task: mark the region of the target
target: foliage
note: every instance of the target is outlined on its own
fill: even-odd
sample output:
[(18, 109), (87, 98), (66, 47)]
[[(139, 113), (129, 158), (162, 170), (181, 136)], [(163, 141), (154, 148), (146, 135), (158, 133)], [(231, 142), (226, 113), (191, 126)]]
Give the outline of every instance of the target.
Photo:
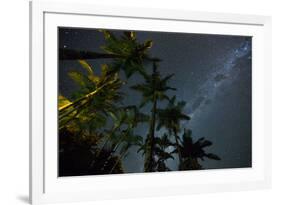
[[(100, 30), (104, 33), (105, 41), (105, 45), (101, 47), (106, 53), (110, 54), (119, 55), (120, 57), (114, 59), (113, 67), (115, 71), (123, 70), (128, 78), (136, 72), (145, 73), (144, 65), (144, 61), (152, 60), (147, 53), (152, 46), (152, 41), (148, 40), (143, 43), (138, 43), (136, 37), (136, 33), (131, 31), (125, 31), (121, 37), (116, 37), (112, 32), (105, 30)], [(156, 60), (158, 59), (153, 59)]]
[(157, 113), (159, 118), (159, 121), (157, 126), (157, 130), (159, 130), (163, 127), (167, 128), (169, 130), (168, 131), (172, 132), (174, 129), (176, 132), (180, 131), (180, 121), (184, 120), (189, 121), (191, 118), (187, 115), (183, 113), (183, 109), (186, 103), (187, 102), (181, 101), (177, 103), (176, 102), (176, 96), (173, 96), (169, 101), (169, 102), (166, 108), (164, 109), (157, 109)]
[(141, 93), (143, 98), (142, 101), (139, 106), (142, 107), (148, 103), (151, 102), (153, 103), (155, 99), (158, 100), (169, 100), (169, 97), (165, 93), (169, 90), (176, 90), (176, 89), (169, 86), (167, 84), (173, 75), (173, 74), (166, 76), (163, 79), (157, 69), (156, 64), (155, 62), (154, 65), (154, 70), (152, 74), (150, 75), (146, 74), (142, 77), (146, 78), (144, 83), (135, 85), (131, 87), (132, 89), (137, 91)]
[[(101, 135), (86, 135), (81, 133), (71, 132), (66, 129), (60, 130), (59, 151), (60, 149), (59, 158), (59, 176), (64, 176), (87, 175), (99, 174), (114, 173), (124, 173), (124, 169), (121, 162), (119, 160), (119, 155), (112, 155), (110, 150), (106, 149), (101, 150), (98, 146), (99, 142), (104, 137)], [(112, 171), (113, 164), (116, 164), (113, 170)], [(99, 153), (99, 155), (96, 154)]]
[[(107, 173), (116, 173), (116, 167), (120, 167), (121, 159), (132, 145), (138, 144), (139, 137), (132, 134), (133, 132), (132, 128), (136, 126), (139, 121), (145, 121), (145, 115), (139, 113), (134, 106), (123, 109), (118, 107), (117, 103), (123, 99), (119, 90), (123, 83), (116, 72), (110, 72), (112, 71), (108, 65), (103, 65), (101, 69), (102, 71), (100, 76), (95, 75), (91, 66), (85, 60), (78, 60), (82, 67), (87, 71), (87, 75), (76, 71), (71, 71), (68, 76), (80, 86), (80, 90), (75, 95), (76, 99), (72, 102), (62, 95), (59, 96), (59, 115), (60, 137), (65, 139), (60, 139), (60, 142), (68, 141), (68, 147), (75, 145), (73, 149), (65, 148), (61, 148), (63, 151), (60, 158), (65, 167), (69, 158), (75, 161), (79, 155), (79, 153), (83, 155), (83, 160), (80, 162), (85, 162), (85, 166), (90, 164), (96, 168), (90, 169), (91, 173), (102, 172), (106, 172), (106, 167), (100, 167), (100, 165), (105, 163), (112, 166)], [(92, 142), (102, 142), (105, 144), (100, 149), (97, 143), (90, 143), (88, 140), (87, 143), (81, 143), (86, 136), (92, 138)], [(107, 126), (110, 116), (113, 123), (113, 127), (111, 132), (106, 132), (106, 130), (100, 130)], [(71, 133), (78, 138), (74, 141), (64, 137), (67, 133)], [(117, 137), (118, 130), (124, 123), (128, 126), (127, 130), (122, 130)], [(122, 154), (117, 159), (114, 155), (119, 151)], [(109, 150), (106, 145), (112, 144)], [(120, 146), (120, 151), (115, 148)], [(77, 169), (81, 175), (82, 172)], [(115, 138), (119, 138), (117, 142)]]
[(70, 122), (76, 121), (75, 124), (80, 124), (82, 127), (84, 123), (92, 129), (95, 130), (102, 127), (106, 124), (106, 118), (109, 112), (116, 110), (116, 103), (122, 99), (122, 95), (119, 90), (123, 83), (120, 79), (118, 73), (112, 73), (110, 67), (107, 65), (102, 65), (101, 69), (102, 71), (100, 76), (95, 75), (93, 70), (89, 64), (85, 61), (81, 60), (79, 61), (83, 68), (87, 71), (87, 75), (77, 71), (73, 71), (69, 72), (69, 75), (75, 83), (76, 82), (80, 87), (80, 90), (75, 93), (75, 100), (71, 101), (60, 95), (59, 100), (59, 119), (60, 129), (66, 126), (73, 126), (73, 123), (69, 125)]
[(202, 168), (198, 161), (198, 159), (204, 160), (206, 158), (214, 160), (220, 160), (220, 157), (212, 153), (206, 153), (204, 149), (212, 145), (212, 142), (208, 140), (205, 140), (205, 138), (201, 138), (194, 142), (192, 138), (192, 131), (188, 129), (186, 130), (185, 130), (183, 135), (182, 138), (180, 148), (180, 152), (184, 160), (180, 167), (181, 170), (191, 170), (200, 169)]
[[(169, 132), (170, 136), (173, 133), (175, 140), (176, 149), (179, 150), (180, 148), (179, 141), (178, 132), (180, 132), (180, 125), (181, 121), (185, 120), (187, 121), (191, 120), (189, 116), (183, 113), (183, 109), (186, 103), (187, 102), (181, 101), (177, 103), (176, 102), (176, 96), (174, 96), (170, 99), (168, 104), (166, 108), (164, 109), (159, 109), (157, 110), (158, 118), (158, 123), (157, 130), (160, 130), (161, 127), (165, 127)], [(179, 163), (182, 164), (183, 162), (181, 152), (178, 152)]]
[(169, 75), (163, 78), (161, 76), (157, 68), (156, 62), (153, 63), (153, 71), (151, 75), (147, 74), (143, 75), (145, 82), (144, 83), (135, 85), (130, 88), (137, 91), (142, 94), (142, 101), (139, 107), (142, 107), (150, 102), (152, 103), (151, 118), (149, 125), (149, 132), (147, 135), (145, 143), (145, 148), (144, 150), (145, 156), (144, 171), (149, 172), (156, 170), (155, 153), (156, 149), (155, 144), (155, 131), (157, 108), (157, 102), (160, 100), (169, 100), (169, 98), (166, 94), (166, 91), (171, 90), (175, 90), (174, 88), (167, 86), (168, 80), (174, 75)]
[[(184, 113), (185, 101), (176, 102), (176, 97), (169, 98), (168, 92), (177, 90), (168, 84), (174, 74), (162, 77), (158, 67), (159, 59), (150, 57), (149, 51), (153, 44), (150, 39), (142, 43), (137, 41), (136, 32), (126, 31), (118, 37), (112, 32), (105, 30), (101, 30), (106, 42), (101, 47), (105, 53), (100, 53), (89, 51), (82, 51), (68, 50), (62, 51), (62, 59), (77, 59), (84, 72), (80, 72), (75, 69), (70, 71), (68, 75), (79, 87), (78, 91), (68, 98), (60, 94), (58, 98), (59, 122), (59, 176), (124, 173), (123, 160), (130, 152), (131, 147), (137, 146), (144, 156), (144, 172), (159, 171), (171, 171), (167, 164), (169, 160), (176, 161), (175, 155), (178, 155), (178, 170), (203, 169), (198, 160), (206, 159), (221, 160), (217, 155), (205, 152), (205, 148), (213, 144), (209, 141), (201, 138), (194, 143), (191, 134), (191, 130), (185, 130), (181, 138), (181, 121), (189, 121), (191, 117)], [(123, 106), (123, 94), (120, 89), (127, 84), (120, 77), (120, 72), (125, 72), (127, 82), (134, 73), (143, 79), (142, 83), (131, 86), (131, 89), (141, 94), (142, 99), (139, 105), (129, 105)], [(111, 59), (108, 63), (101, 65), (101, 74), (97, 75), (97, 71), (84, 59), (96, 59), (99, 58)], [(148, 127), (146, 136), (139, 136), (136, 131), (140, 123)], [(159, 108), (159, 101), (167, 102), (167, 107)], [(143, 106), (151, 107), (150, 112), (142, 113)], [(147, 65), (152, 65), (152, 72), (147, 69)]]
[(160, 138), (156, 137), (155, 142), (156, 140), (155, 154), (157, 159), (156, 164), (156, 170), (159, 171), (169, 171), (171, 170), (167, 167), (166, 162), (169, 159), (175, 160), (174, 159), (173, 155), (172, 157), (172, 152), (167, 152), (166, 150), (170, 147), (174, 146), (174, 143), (171, 142), (167, 134), (165, 134)]

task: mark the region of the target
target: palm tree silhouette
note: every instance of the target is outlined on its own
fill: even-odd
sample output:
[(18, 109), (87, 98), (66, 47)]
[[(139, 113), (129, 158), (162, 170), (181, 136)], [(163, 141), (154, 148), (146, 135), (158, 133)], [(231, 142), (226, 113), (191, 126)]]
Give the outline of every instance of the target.
[(140, 102), (140, 107), (142, 107), (151, 101), (152, 105), (150, 123), (149, 128), (149, 132), (147, 136), (145, 144), (146, 144), (145, 154), (145, 158), (144, 171), (148, 172), (153, 171), (154, 167), (154, 158), (153, 160), (155, 141), (155, 130), (156, 122), (157, 106), (157, 102), (160, 100), (167, 100), (169, 99), (167, 95), (166, 96), (166, 91), (171, 90), (175, 90), (175, 88), (169, 87), (167, 84), (168, 80), (174, 75), (169, 75), (163, 78), (161, 78), (160, 74), (158, 71), (156, 62), (154, 62), (153, 65), (153, 71), (151, 75), (149, 75), (145, 73), (143, 76), (145, 79), (145, 83), (136, 85), (131, 87), (133, 89), (138, 91), (142, 93), (142, 97), (143, 97), (141, 104)]
[(212, 142), (203, 138), (201, 138), (194, 142), (192, 138), (192, 131), (188, 129), (185, 129), (182, 138), (182, 140), (180, 140), (181, 145), (180, 146), (180, 152), (182, 156), (183, 160), (181, 165), (180, 163), (180, 170), (195, 170), (202, 169), (202, 166), (199, 164), (198, 159), (204, 160), (204, 158), (208, 158), (214, 160), (221, 160), (219, 159), (221, 158), (214, 154), (210, 153), (206, 153), (204, 149), (207, 147), (212, 145)]
[(161, 137), (156, 137), (155, 140), (155, 145), (156, 143), (155, 150), (155, 154), (157, 158), (156, 165), (156, 171), (170, 171), (170, 170), (167, 166), (165, 162), (169, 159), (174, 159), (171, 152), (167, 152), (167, 150), (170, 146), (174, 146), (174, 143), (171, 142), (168, 135), (166, 134), (165, 134), (160, 138)]
[(157, 130), (159, 130), (163, 127), (165, 127), (168, 131), (170, 135), (174, 135), (175, 140), (176, 144), (176, 148), (178, 155), (180, 164), (183, 162), (180, 150), (180, 146), (178, 134), (180, 131), (180, 122), (184, 120), (188, 121), (190, 118), (189, 116), (183, 113), (183, 109), (186, 103), (187, 102), (181, 101), (177, 103), (176, 102), (176, 98), (174, 95), (173, 98), (169, 100), (169, 102), (166, 108), (164, 109), (158, 109), (157, 112), (159, 120), (157, 127)]

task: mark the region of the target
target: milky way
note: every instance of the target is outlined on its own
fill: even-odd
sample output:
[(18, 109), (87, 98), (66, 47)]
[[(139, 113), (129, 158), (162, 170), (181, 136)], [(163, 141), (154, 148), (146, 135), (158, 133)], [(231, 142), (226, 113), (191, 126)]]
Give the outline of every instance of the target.
[(214, 99), (218, 91), (220, 93), (222, 84), (226, 84), (226, 83), (230, 84), (237, 79), (241, 71), (234, 69), (237, 61), (238, 60), (246, 56), (248, 56), (251, 51), (251, 45), (250, 41), (245, 41), (238, 47), (231, 50), (223, 56), (216, 60), (221, 62), (221, 67), (211, 70), (207, 73), (208, 79), (202, 84), (198, 90), (198, 92), (190, 101), (189, 106), (186, 110), (188, 114), (194, 118), (196, 114), (199, 114), (200, 110), (203, 106), (209, 105)]

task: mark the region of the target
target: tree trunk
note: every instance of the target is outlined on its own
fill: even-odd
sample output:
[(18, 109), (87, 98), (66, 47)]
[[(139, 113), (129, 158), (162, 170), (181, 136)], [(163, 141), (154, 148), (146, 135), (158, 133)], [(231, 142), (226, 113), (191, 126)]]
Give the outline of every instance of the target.
[(92, 59), (110, 58), (123, 58), (123, 56), (122, 55), (110, 54), (104, 53), (100, 53), (89, 51), (85, 51), (69, 49), (64, 49), (60, 48), (59, 51), (59, 60), (74, 60), (85, 59), (83, 60)]
[[(81, 59), (85, 60), (94, 59), (107, 59), (124, 58), (122, 59), (126, 58), (126, 56), (115, 54), (105, 53), (101, 53), (89, 51), (76, 50), (70, 49), (60, 48), (59, 51), (59, 60), (77, 60)], [(152, 58), (147, 56), (146, 59), (152, 61), (157, 62), (161, 60), (157, 58)]]
[(157, 102), (157, 97), (155, 91), (155, 82), (156, 68), (155, 64), (154, 64), (152, 77), (153, 83), (152, 83), (154, 91), (153, 96), (153, 106), (151, 111), (152, 115), (151, 117), (149, 133), (147, 137), (148, 137), (146, 143), (146, 154), (145, 158), (144, 171), (147, 172), (152, 172), (153, 170), (154, 159), (153, 158), (154, 154), (155, 138), (155, 130), (156, 120)]
[(152, 118), (150, 123), (150, 127), (147, 142), (147, 148), (146, 152), (145, 167), (145, 172), (149, 172), (153, 171), (153, 159), (154, 153), (155, 135), (155, 130), (156, 118), (157, 100), (154, 100), (153, 104), (152, 113)]
[(127, 150), (125, 151), (120, 155), (122, 156), (119, 156), (118, 160), (117, 160), (111, 169), (109, 173), (110, 175), (112, 173), (118, 164), (119, 163), (121, 163), (122, 157), (123, 159), (127, 152)]
[(176, 145), (178, 153), (179, 161), (179, 170), (181, 170), (181, 166), (183, 165), (183, 160), (182, 159), (180, 147), (179, 143), (176, 129), (175, 128), (173, 129)]

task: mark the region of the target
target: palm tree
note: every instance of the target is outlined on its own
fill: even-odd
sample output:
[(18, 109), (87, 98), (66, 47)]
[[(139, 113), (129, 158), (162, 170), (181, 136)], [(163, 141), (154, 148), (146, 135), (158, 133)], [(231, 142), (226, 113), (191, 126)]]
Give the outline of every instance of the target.
[(138, 146), (141, 144), (142, 138), (141, 136), (137, 135), (134, 134), (134, 129), (130, 127), (126, 128), (128, 129), (123, 130), (114, 134), (117, 135), (118, 141), (113, 147), (112, 152), (115, 153), (119, 150), (119, 158), (116, 162), (112, 167), (110, 172), (108, 173), (112, 173), (115, 170), (116, 166), (120, 163), (123, 158), (125, 158), (128, 153), (129, 148), (132, 146)]
[(170, 135), (173, 133), (175, 140), (176, 144), (176, 148), (178, 152), (179, 162), (181, 164), (183, 160), (182, 159), (181, 152), (178, 151), (180, 148), (178, 133), (180, 132), (180, 122), (184, 120), (188, 121), (190, 118), (189, 116), (184, 114), (183, 111), (182, 111), (186, 103), (187, 102), (181, 101), (177, 103), (176, 102), (176, 98), (175, 96), (171, 99), (170, 99), (168, 104), (166, 108), (164, 109), (158, 109), (157, 112), (159, 120), (157, 128), (157, 130), (159, 130), (163, 127), (164, 127), (168, 130)]
[(131, 31), (122, 32), (124, 33), (120, 37), (116, 37), (113, 33), (107, 30), (100, 30), (104, 35), (105, 41), (105, 45), (101, 47), (105, 53), (101, 53), (92, 51), (82, 51), (64, 48), (59, 49), (59, 56), (60, 60), (77, 60), (82, 59), (86, 60), (93, 59), (113, 59), (113, 64), (114, 72), (116, 72), (123, 69), (127, 77), (129, 77), (136, 72), (144, 73), (143, 63), (147, 61), (149, 62), (154, 61), (160, 61), (160, 59), (150, 57), (148, 54), (149, 49), (152, 47), (152, 41), (148, 40), (143, 43), (138, 42), (136, 38), (136, 33)]
[(136, 85), (131, 87), (133, 89), (138, 91), (142, 93), (142, 97), (143, 97), (140, 107), (142, 107), (148, 103), (152, 103), (151, 115), (149, 128), (149, 132), (147, 136), (145, 144), (146, 144), (145, 159), (144, 171), (149, 172), (153, 171), (154, 167), (153, 168), (154, 161), (153, 156), (155, 141), (154, 143), (155, 133), (156, 118), (157, 108), (157, 102), (160, 100), (167, 100), (169, 99), (167, 95), (166, 96), (166, 91), (170, 90), (174, 90), (176, 89), (168, 86), (167, 85), (168, 80), (174, 75), (169, 75), (163, 78), (161, 78), (160, 74), (157, 69), (157, 65), (155, 61), (153, 64), (153, 71), (151, 75), (145, 74), (143, 76), (145, 79), (145, 83)]
[(193, 141), (192, 136), (192, 131), (190, 130), (186, 130), (185, 128), (184, 133), (181, 142), (180, 148), (180, 152), (182, 156), (183, 160), (181, 165), (180, 163), (180, 170), (195, 170), (202, 169), (202, 166), (199, 164), (198, 159), (204, 160), (204, 158), (206, 158), (214, 160), (221, 160), (219, 159), (221, 158), (214, 154), (210, 153), (206, 153), (204, 149), (207, 147), (212, 145), (212, 142), (203, 138), (198, 139), (196, 142)]
[(113, 67), (116, 71), (123, 70), (128, 78), (133, 74), (137, 72), (144, 74), (145, 72), (143, 64), (146, 61), (159, 61), (159, 59), (151, 58), (148, 54), (149, 49), (152, 47), (152, 41), (148, 40), (143, 43), (138, 43), (136, 37), (136, 33), (131, 31), (132, 32), (124, 32), (122, 36), (118, 38), (112, 32), (105, 30), (100, 30), (104, 33), (105, 41), (105, 45), (101, 47), (105, 52), (111, 55), (117, 55), (122, 56), (118, 58), (114, 58)]
[[(84, 68), (86, 72), (70, 71), (69, 76), (75, 83), (79, 85), (79, 89), (73, 96), (73, 101), (61, 95), (59, 97), (59, 125), (60, 147), (60, 163), (66, 166), (71, 162), (71, 160), (75, 161), (79, 156), (83, 158), (81, 167), (84, 168), (72, 170), (71, 167), (68, 169), (73, 171), (73, 174), (94, 173), (112, 173), (120, 173), (122, 165), (120, 159), (108, 147), (100, 147), (100, 145), (107, 137), (107, 133), (103, 131), (109, 120), (107, 118), (113, 116), (109, 113), (118, 111), (118, 104), (122, 99), (122, 94), (119, 90), (123, 84), (117, 73), (112, 72), (111, 66), (106, 65), (102, 65), (100, 75), (96, 75), (93, 68), (84, 60), (79, 60), (80, 65)], [(69, 146), (63, 146), (67, 144)]]
[[(112, 58), (113, 62), (112, 67), (106, 64), (102, 66), (102, 72), (101, 76), (95, 75), (92, 67), (84, 60), (79, 60), (80, 65), (85, 69), (87, 74), (75, 71), (69, 72), (69, 76), (80, 86), (80, 90), (76, 92), (74, 100), (67, 99), (65, 96), (59, 95), (59, 126), (60, 130), (69, 129), (76, 132), (81, 132), (85, 133), (89, 132), (93, 135), (99, 134), (98, 130), (106, 125), (108, 115), (115, 121), (114, 117), (119, 108), (115, 106), (116, 102), (120, 101), (121, 97), (119, 90), (123, 83), (119, 78), (118, 74), (120, 70), (123, 70), (128, 78), (137, 71), (144, 74), (143, 61), (158, 61), (158, 59), (148, 57), (148, 50), (152, 45), (152, 41), (147, 41), (144, 43), (138, 43), (134, 32), (126, 32), (119, 38), (115, 37), (111, 32), (103, 30), (105, 38), (105, 45), (101, 47), (106, 53), (98, 53), (86, 51), (79, 51), (64, 49), (60, 49), (60, 60), (91, 59), (102, 58)], [(118, 147), (125, 142), (125, 145), (121, 146), (121, 157), (112, 168), (112, 172), (123, 156), (124, 157), (130, 146), (136, 144), (135, 140), (139, 138), (133, 134), (131, 129), (140, 121), (148, 118), (140, 113), (134, 108), (135, 115), (130, 116), (127, 108), (125, 119), (122, 119), (118, 126), (114, 126), (110, 134), (103, 134), (104, 144), (101, 149), (97, 149), (95, 158), (92, 162), (92, 164), (96, 162), (99, 157), (106, 149), (105, 145), (112, 140), (113, 132), (117, 133), (122, 124), (127, 123), (128, 127), (127, 130), (119, 130), (120, 135), (117, 143), (111, 147), (110, 155), (108, 157), (109, 161), (111, 156), (116, 152)], [(127, 138), (123, 137), (126, 132)], [(136, 117), (133, 119), (128, 119), (131, 117)], [(141, 144), (138, 141), (137, 145)]]
[(165, 162), (169, 159), (174, 159), (171, 152), (167, 152), (167, 150), (170, 146), (174, 146), (174, 145), (170, 140), (167, 134), (164, 134), (161, 138), (157, 137), (155, 139), (155, 143), (156, 145), (155, 150), (155, 154), (157, 158), (156, 165), (156, 170), (159, 171), (170, 171), (170, 170), (167, 166)]
[[(128, 151), (131, 146), (141, 146), (142, 142), (142, 137), (134, 134), (134, 130), (138, 125), (139, 123), (146, 122), (148, 121), (149, 117), (138, 110), (136, 106), (125, 106), (127, 107), (122, 107), (114, 113), (112, 111), (110, 114), (114, 122), (114, 126), (112, 131), (108, 134), (108, 138), (103, 147), (105, 147), (105, 144), (110, 141), (111, 142), (111, 146), (112, 154), (116, 154), (116, 152), (120, 151), (120, 154), (119, 161), (126, 156), (126, 155)], [(115, 166), (111, 167), (113, 171), (118, 162), (116, 162)], [(122, 125), (122, 130), (121, 128)]]
[(60, 129), (64, 127), (69, 125), (69, 123), (75, 120), (85, 124), (88, 122), (94, 125), (99, 124), (105, 124), (106, 118), (105, 114), (112, 111), (116, 110), (116, 103), (122, 99), (122, 94), (118, 91), (125, 82), (121, 81), (117, 73), (112, 73), (111, 68), (107, 65), (102, 65), (101, 69), (102, 71), (100, 76), (96, 75), (95, 74), (91, 66), (87, 62), (83, 60), (79, 60), (79, 62), (83, 68), (87, 71), (87, 75), (77, 71), (70, 71), (69, 75), (75, 83), (79, 85), (80, 90), (74, 94), (74, 99), (72, 101), (61, 95), (59, 97), (59, 125)]

